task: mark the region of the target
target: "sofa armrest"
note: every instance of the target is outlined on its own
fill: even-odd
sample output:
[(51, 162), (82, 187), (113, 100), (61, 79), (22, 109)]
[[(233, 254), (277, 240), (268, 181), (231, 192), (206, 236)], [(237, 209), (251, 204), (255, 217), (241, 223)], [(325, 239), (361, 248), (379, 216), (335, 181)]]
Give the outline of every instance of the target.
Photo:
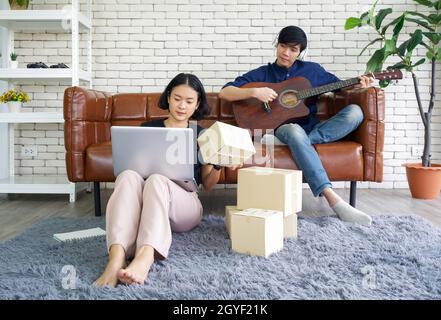
[(65, 90), (64, 95), (63, 110), (65, 123), (64, 128), (64, 139), (66, 151), (66, 168), (68, 177), (70, 181), (75, 182), (85, 181), (85, 159), (86, 151), (89, 145), (110, 141), (110, 134), (112, 102), (111, 95), (100, 91), (92, 90), (79, 87), (70, 87)]
[(364, 181), (370, 181), (381, 182), (383, 177), (383, 162), (384, 130), (385, 104), (384, 91), (376, 87), (353, 90), (344, 90), (334, 94), (333, 101), (330, 107), (330, 111), (333, 115), (349, 104), (356, 104), (360, 106), (364, 115), (364, 119), (360, 126), (347, 139), (357, 142), (361, 144), (363, 149), (364, 165)]

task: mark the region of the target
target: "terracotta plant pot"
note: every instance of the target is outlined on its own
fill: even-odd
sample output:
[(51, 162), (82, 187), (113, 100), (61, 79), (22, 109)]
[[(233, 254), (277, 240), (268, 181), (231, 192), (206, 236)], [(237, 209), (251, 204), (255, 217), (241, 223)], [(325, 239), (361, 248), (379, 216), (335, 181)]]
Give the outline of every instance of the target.
[(13, 0), (10, 4), (10, 9), (13, 10), (25, 10), (27, 9), (29, 5), (29, 1), (25, 1), (24, 5), (19, 5), (16, 0)]
[(420, 199), (433, 199), (438, 197), (441, 191), (441, 164), (431, 164), (431, 167), (423, 167), (421, 163), (408, 163), (402, 165), (406, 168), (406, 172), (409, 186), (412, 197)]

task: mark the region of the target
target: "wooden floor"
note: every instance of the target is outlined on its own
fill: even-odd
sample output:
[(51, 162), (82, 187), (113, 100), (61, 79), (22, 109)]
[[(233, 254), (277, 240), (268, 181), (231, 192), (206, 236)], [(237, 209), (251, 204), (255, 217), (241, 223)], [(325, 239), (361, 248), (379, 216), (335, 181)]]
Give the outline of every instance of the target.
[[(75, 203), (69, 203), (67, 195), (0, 195), (0, 241), (8, 239), (23, 231), (39, 220), (52, 217), (85, 217), (94, 215), (94, 207), (93, 194), (84, 192), (79, 194)], [(358, 189), (357, 194), (357, 208), (371, 215), (384, 214), (403, 215), (416, 214), (430, 221), (441, 228), (441, 196), (434, 200), (419, 200), (411, 198), (409, 191), (405, 189), (388, 190), (382, 189)], [(236, 200), (236, 189), (216, 189), (209, 193), (202, 192), (200, 196), (205, 212), (224, 215), (224, 205), (234, 205)], [(325, 198), (314, 198), (309, 190), (304, 190), (303, 197), (303, 209), (299, 216), (314, 216), (333, 215), (332, 210), (328, 207)], [(102, 190), (102, 202), (103, 212), (112, 190)], [(346, 200), (349, 196), (349, 189), (335, 189)]]

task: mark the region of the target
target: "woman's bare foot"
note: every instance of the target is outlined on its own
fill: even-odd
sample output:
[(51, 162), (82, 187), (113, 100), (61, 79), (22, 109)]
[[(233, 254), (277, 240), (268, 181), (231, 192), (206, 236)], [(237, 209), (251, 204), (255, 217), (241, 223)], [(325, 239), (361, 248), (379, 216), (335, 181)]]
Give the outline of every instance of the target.
[(108, 286), (112, 287), (116, 287), (118, 280), (117, 274), (119, 270), (120, 270), (126, 266), (125, 257), (125, 251), (121, 245), (112, 245), (109, 251), (109, 260), (103, 273), (94, 283), (96, 285), (100, 287)]
[(133, 260), (127, 268), (121, 268), (117, 273), (118, 280), (125, 284), (129, 285), (134, 283), (139, 284), (143, 284), (147, 277), (149, 271), (154, 259), (154, 250), (152, 246), (145, 245), (140, 248), (136, 254), (135, 258)]

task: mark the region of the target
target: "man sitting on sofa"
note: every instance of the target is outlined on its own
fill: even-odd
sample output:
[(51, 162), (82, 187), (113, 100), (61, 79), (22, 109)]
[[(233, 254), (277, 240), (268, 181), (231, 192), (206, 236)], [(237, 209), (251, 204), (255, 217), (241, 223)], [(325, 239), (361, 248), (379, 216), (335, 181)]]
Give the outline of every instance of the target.
[[(278, 139), (289, 146), (294, 161), (302, 172), (315, 197), (322, 194), (338, 217), (345, 221), (366, 225), (370, 225), (372, 220), (370, 216), (346, 203), (334, 190), (321, 161), (312, 144), (333, 142), (341, 139), (356, 129), (363, 120), (363, 112), (358, 105), (351, 104), (344, 108), (331, 118), (320, 123), (316, 115), (317, 109), (315, 105), (309, 106), (310, 112), (308, 119), (299, 123), (294, 123), (285, 124), (276, 129), (275, 134)], [(276, 61), (252, 70), (237, 78), (232, 82), (228, 82), (219, 93), (220, 98), (230, 101), (242, 100), (250, 98), (255, 98), (265, 103), (270, 102), (277, 98), (277, 93), (272, 89), (267, 87), (257, 88), (239, 88), (245, 84), (252, 82), (263, 82), (278, 83), (294, 77), (303, 77), (308, 79), (313, 87), (329, 84), (340, 80), (336, 76), (328, 72), (317, 63), (302, 61), (307, 47), (307, 38), (305, 32), (297, 26), (287, 26), (280, 31), (277, 38), (276, 55)], [(355, 87), (362, 88), (368, 87), (373, 80), (368, 77), (360, 76), (360, 83)]]

